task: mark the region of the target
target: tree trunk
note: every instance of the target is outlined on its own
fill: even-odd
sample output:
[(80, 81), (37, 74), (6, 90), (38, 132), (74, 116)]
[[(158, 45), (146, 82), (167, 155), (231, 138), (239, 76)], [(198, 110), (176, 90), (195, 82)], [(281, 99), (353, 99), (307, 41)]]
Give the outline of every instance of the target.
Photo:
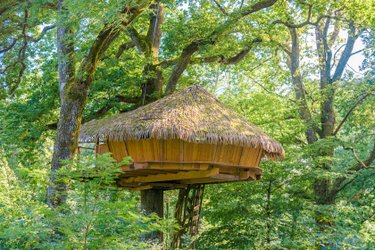
[(74, 44), (73, 40), (74, 36), (73, 30), (69, 26), (67, 13), (63, 6), (63, 0), (59, 0), (58, 5), (59, 26), (57, 32), (58, 70), (59, 75), (60, 107), (60, 115), (58, 123), (56, 142), (55, 142), (51, 169), (52, 173), (50, 177), (52, 184), (48, 187), (47, 198), (47, 202), (50, 207), (56, 207), (65, 203), (66, 197), (66, 184), (58, 178), (57, 172), (62, 166), (61, 160), (71, 159), (77, 144), (77, 140), (79, 128), (81, 121), (83, 107), (87, 90), (81, 90), (77, 91), (73, 88), (74, 84), (75, 65)]
[[(336, 116), (334, 108), (335, 94), (335, 82), (340, 81), (345, 67), (351, 55), (357, 35), (355, 35), (355, 29), (352, 23), (349, 24), (349, 33), (344, 50), (339, 59), (338, 64), (332, 76), (331, 77), (332, 66), (335, 62), (333, 61), (330, 40), (328, 35), (331, 19), (327, 18), (323, 26), (317, 24), (315, 28), (317, 52), (319, 58), (320, 88), (322, 99), (320, 105), (321, 114), (320, 115), (320, 139), (326, 139), (334, 135)], [(315, 179), (314, 186), (314, 193), (317, 206), (318, 205), (322, 205), (322, 209), (316, 210), (316, 222), (322, 232), (333, 225), (334, 225), (335, 221), (331, 213), (325, 209), (325, 205), (334, 205), (336, 200), (337, 193), (336, 180), (331, 177), (322, 176)], [(319, 164), (318, 168), (328, 172), (330, 172), (332, 168), (334, 153), (334, 146), (321, 149), (318, 154), (321, 157), (328, 159)], [(328, 247), (329, 243), (320, 243)]]
[(287, 63), (291, 73), (292, 82), (295, 93), (296, 99), (298, 102), (299, 112), (300, 118), (305, 122), (306, 128), (305, 135), (308, 143), (311, 144), (317, 141), (317, 137), (315, 131), (313, 127), (314, 126), (312, 116), (306, 100), (305, 90), (301, 74), (300, 67), (300, 54), (299, 41), (296, 28), (290, 27), (289, 31), (292, 38), (291, 50), (288, 53), (288, 58)]
[[(144, 212), (144, 213), (148, 215), (154, 213), (156, 213), (162, 220), (163, 216), (163, 190), (159, 189), (149, 189), (151, 190), (147, 190), (141, 191), (141, 208)], [(163, 235), (161, 231), (155, 231), (150, 233), (146, 234), (142, 237), (142, 240), (153, 241), (157, 241), (158, 243), (162, 243), (163, 241)]]
[[(58, 0), (58, 21), (57, 40), (58, 62), (60, 102), (60, 115), (57, 130), (57, 137), (55, 143), (51, 169), (52, 173), (50, 177), (51, 184), (48, 188), (47, 197), (47, 203), (52, 207), (56, 207), (65, 203), (66, 197), (66, 185), (63, 181), (59, 180), (57, 172), (62, 166), (61, 160), (69, 160), (73, 158), (75, 150), (78, 145), (78, 139), (83, 111), (87, 98), (88, 91), (92, 83), (97, 64), (101, 56), (118, 36), (121, 30), (117, 24), (109, 24), (104, 26), (95, 39), (87, 55), (83, 61), (77, 73), (75, 69), (76, 61), (74, 50), (74, 34), (69, 21), (69, 13), (64, 7), (64, 0)], [(127, 20), (122, 22), (122, 26), (126, 27), (141, 13), (143, 8), (147, 6), (149, 2), (145, 1), (131, 11)]]

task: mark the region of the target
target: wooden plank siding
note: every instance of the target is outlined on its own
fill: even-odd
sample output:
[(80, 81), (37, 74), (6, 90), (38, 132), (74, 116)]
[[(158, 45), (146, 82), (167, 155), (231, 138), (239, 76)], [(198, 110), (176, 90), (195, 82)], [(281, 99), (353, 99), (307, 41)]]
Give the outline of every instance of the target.
[(263, 151), (259, 148), (253, 148), (230, 145), (222, 145), (195, 143), (191, 143), (178, 140), (164, 140), (149, 139), (137, 141), (133, 140), (123, 141), (109, 141), (108, 144), (104, 144), (98, 145), (97, 151), (99, 154), (111, 151), (115, 160), (120, 161), (126, 156), (130, 155), (135, 162), (197, 162), (201, 163), (204, 162), (213, 164), (232, 165), (247, 167), (254, 167), (259, 165)]
[(154, 183), (165, 183), (169, 188), (174, 186), (198, 183), (217, 183), (260, 179), (262, 171), (258, 166), (262, 157), (263, 153), (260, 148), (253, 148), (237, 146), (233, 145), (196, 143), (187, 142), (176, 139), (168, 140), (147, 139), (143, 140), (109, 141), (105, 144), (97, 145), (96, 152), (100, 154), (110, 151), (114, 159), (119, 163), (125, 156), (129, 156), (134, 160), (133, 164), (122, 167), (123, 173), (121, 176), (118, 185), (135, 190), (152, 188)]

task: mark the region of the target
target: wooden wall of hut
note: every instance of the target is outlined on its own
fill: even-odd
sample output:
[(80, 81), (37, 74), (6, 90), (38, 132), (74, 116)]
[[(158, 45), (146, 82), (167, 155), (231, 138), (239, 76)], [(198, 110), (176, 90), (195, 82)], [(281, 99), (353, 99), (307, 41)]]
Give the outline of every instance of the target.
[(134, 162), (139, 163), (151, 162), (160, 163), (182, 163), (187, 165), (195, 163), (205, 163), (214, 165), (240, 167), (246, 168), (259, 166), (262, 155), (262, 149), (221, 144), (193, 143), (176, 139), (168, 140), (147, 139), (143, 140), (109, 141), (105, 144), (101, 144), (97, 146), (97, 153), (111, 152), (115, 160), (119, 162), (126, 156), (131, 156)]

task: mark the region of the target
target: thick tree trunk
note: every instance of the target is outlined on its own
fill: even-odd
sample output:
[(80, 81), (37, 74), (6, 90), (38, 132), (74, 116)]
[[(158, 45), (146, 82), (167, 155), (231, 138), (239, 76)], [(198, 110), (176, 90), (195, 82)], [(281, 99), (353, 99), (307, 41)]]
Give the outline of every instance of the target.
[[(162, 90), (163, 78), (162, 71), (159, 65), (159, 52), (161, 37), (161, 26), (163, 22), (164, 18), (164, 7), (159, 0), (156, 0), (155, 3), (150, 5), (149, 8), (150, 13), (149, 16), (149, 24), (148, 31), (146, 36), (144, 36), (137, 31), (134, 27), (130, 27), (128, 30), (130, 36), (132, 40), (132, 44), (137, 48), (137, 50), (145, 56), (146, 64), (143, 71), (144, 80), (143, 80), (141, 85), (142, 93), (142, 97), (141, 101), (139, 105), (147, 104), (154, 101), (158, 99), (162, 96)], [(119, 54), (121, 56), (121, 49)]]
[(61, 160), (71, 159), (77, 144), (77, 135), (81, 121), (83, 106), (85, 101), (86, 91), (79, 91), (76, 95), (74, 87), (73, 89), (75, 79), (74, 76), (75, 72), (74, 37), (74, 33), (68, 23), (68, 16), (63, 6), (63, 0), (59, 0), (58, 5), (59, 24), (57, 32), (58, 69), (59, 76), (60, 106), (60, 115), (58, 123), (56, 143), (55, 143), (51, 169), (52, 173), (50, 177), (52, 184), (48, 187), (47, 198), (47, 202), (50, 207), (56, 207), (65, 203), (66, 197), (66, 184), (58, 178), (57, 172), (62, 166)]
[[(75, 69), (74, 38), (74, 34), (70, 26), (69, 19), (69, 14), (64, 7), (64, 0), (59, 0), (58, 5), (58, 25), (57, 38), (58, 62), (59, 79), (60, 105), (60, 115), (57, 130), (57, 137), (55, 142), (52, 163), (52, 173), (50, 177), (51, 184), (48, 188), (47, 197), (47, 203), (52, 207), (56, 207), (65, 203), (66, 197), (66, 184), (58, 179), (57, 171), (62, 167), (62, 160), (72, 159), (77, 146), (80, 127), (82, 120), (82, 114), (87, 98), (87, 94), (93, 79), (97, 64), (101, 56), (108, 48), (118, 35), (120, 30), (117, 24), (113, 25), (105, 25), (94, 41), (87, 55), (83, 61), (77, 73)], [(123, 13), (129, 13), (128, 18), (121, 24), (126, 27), (141, 13), (143, 8), (149, 4), (149, 0), (141, 3), (138, 7)]]
[[(317, 52), (319, 57), (320, 77), (320, 88), (322, 99), (320, 106), (320, 123), (321, 127), (320, 132), (320, 138), (325, 139), (335, 135), (334, 134), (336, 121), (336, 116), (334, 108), (335, 94), (335, 82), (341, 80), (342, 75), (346, 65), (351, 55), (356, 38), (354, 26), (351, 22), (349, 25), (349, 32), (347, 41), (344, 50), (339, 59), (338, 64), (332, 76), (331, 77), (332, 66), (335, 62), (333, 61), (331, 49), (332, 45), (329, 41), (328, 32), (330, 25), (331, 19), (327, 18), (325, 22), (322, 26), (318, 24), (315, 29)], [(327, 205), (334, 205), (336, 201), (336, 197), (338, 193), (337, 180), (330, 177), (323, 176), (315, 179), (314, 186), (314, 191), (316, 203), (318, 205), (322, 205), (323, 209), (319, 209), (316, 213), (316, 222), (322, 232), (324, 232), (330, 226), (334, 225), (335, 221), (331, 213), (323, 208)], [(322, 157), (329, 159), (333, 159), (334, 155), (334, 147), (326, 147), (320, 150), (318, 157)], [(323, 162), (317, 167), (328, 172), (331, 171), (333, 162), (332, 160), (328, 160)], [(330, 40), (335, 39), (333, 36)], [(326, 245), (330, 243), (322, 243)]]
[(59, 180), (56, 172), (62, 167), (61, 161), (64, 160), (72, 159), (75, 150), (78, 144), (78, 135), (80, 127), (84, 105), (86, 100), (86, 96), (87, 90), (82, 90), (77, 96), (65, 98), (61, 100), (60, 116), (58, 124), (57, 135), (56, 141), (54, 146), (54, 150), (52, 164), (52, 170), (51, 181), (53, 184), (48, 187), (48, 204), (52, 207), (56, 207), (65, 203), (66, 198), (65, 187), (65, 183)]
[(149, 58), (149, 63), (145, 67), (144, 71), (147, 78), (142, 89), (143, 104), (151, 102), (161, 98), (162, 94), (163, 76), (159, 65), (159, 52), (161, 37), (161, 26), (163, 22), (164, 18), (164, 6), (158, 1), (156, 1), (156, 4), (152, 4), (149, 9), (151, 10), (150, 17), (150, 22), (148, 32), (146, 38), (146, 42), (147, 46), (146, 50), (146, 54)]
[(300, 118), (305, 122), (306, 128), (305, 135), (308, 143), (311, 144), (317, 141), (317, 137), (315, 132), (314, 127), (312, 116), (309, 108), (307, 103), (304, 86), (301, 74), (300, 67), (300, 52), (299, 41), (297, 31), (297, 29), (293, 27), (289, 27), (289, 31), (292, 38), (292, 42), (290, 51), (288, 53), (288, 59), (287, 63), (291, 73), (292, 82), (295, 93), (296, 99), (298, 102), (299, 112)]
[[(161, 218), (163, 218), (164, 211), (163, 210), (163, 190), (159, 189), (149, 189), (151, 190), (147, 190), (141, 191), (141, 208), (144, 212), (144, 213), (149, 215), (150, 214), (155, 213)], [(162, 232), (158, 231), (154, 231), (143, 236), (143, 239), (149, 241), (157, 241), (158, 243), (162, 243), (163, 241), (163, 236)]]

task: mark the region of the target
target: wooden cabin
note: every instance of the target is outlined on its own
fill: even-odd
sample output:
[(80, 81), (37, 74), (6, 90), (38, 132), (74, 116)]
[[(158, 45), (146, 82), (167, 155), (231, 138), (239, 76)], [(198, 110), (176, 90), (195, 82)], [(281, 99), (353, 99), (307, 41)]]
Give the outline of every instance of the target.
[(155, 189), (170, 189), (183, 188), (190, 184), (202, 184), (258, 180), (263, 172), (259, 167), (260, 161), (265, 158), (274, 159), (281, 159), (284, 155), (284, 151), (281, 145), (266, 134), (258, 127), (251, 123), (229, 108), (225, 106), (212, 95), (199, 86), (195, 85), (184, 89), (138, 109), (99, 120), (94, 120), (84, 124), (81, 131), (80, 140), (84, 142), (96, 142), (96, 152), (100, 154), (107, 152), (111, 152), (114, 159), (119, 162), (128, 155), (132, 158), (133, 163), (122, 167), (123, 173), (117, 183), (121, 187), (138, 190)]

